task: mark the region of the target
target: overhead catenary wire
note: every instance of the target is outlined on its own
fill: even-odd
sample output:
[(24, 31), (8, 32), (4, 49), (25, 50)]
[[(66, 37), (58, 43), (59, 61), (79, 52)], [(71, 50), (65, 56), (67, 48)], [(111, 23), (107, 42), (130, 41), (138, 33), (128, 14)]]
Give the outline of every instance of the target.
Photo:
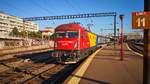
[[(67, 5), (71, 7), (75, 12), (79, 13), (81, 13), (77, 11), (81, 11), (81, 9), (78, 5), (77, 7), (77, 3), (76, 6), (72, 5), (71, 2), (70, 2), (67, 0), (65, 0)], [(87, 24), (89, 31), (90, 29), (90, 27), (92, 23), (92, 20), (93, 19), (89, 18), (90, 22), (90, 26), (89, 24)], [(76, 8), (78, 9), (80, 10), (76, 10)]]
[(10, 3), (5, 0), (1, 0), (1, 4), (2, 3), (8, 6), (13, 9), (17, 10), (18, 12), (23, 14), (27, 12), (23, 10), (24, 9), (19, 8), (14, 5)]
[[(95, 27), (94, 24), (95, 24), (92, 18), (91, 17), (87, 18), (89, 19), (89, 24), (87, 24), (88, 27), (91, 32), (91, 28), (90, 30), (91, 26)], [(80, 9), (78, 10), (81, 11), (82, 11), (84, 12), (82, 13), (86, 13), (83, 11), (85, 9), (83, 9), (81, 10), (80, 6), (78, 5), (80, 4), (74, 4), (77, 6), (72, 5), (71, 2), (68, 1), (68, 0), (65, 0), (69, 2), (68, 3), (74, 8)]]
[[(50, 4), (50, 9), (56, 11), (57, 9), (53, 7), (53, 5), (50, 4), (51, 3), (51, 0), (48, 0), (48, 1), (47, 0), (43, 0), (43, 4), (48, 5)], [(53, 19), (51, 24), (55, 24), (56, 22)], [(49, 3), (49, 4), (48, 3)], [(49, 12), (49, 11), (48, 11)]]
[[(43, 10), (49, 14), (50, 13), (51, 14), (55, 14), (53, 12), (49, 10), (45, 7), (44, 7), (36, 1), (32, 0), (29, 0), (33, 2), (32, 3), (37, 7)], [(53, 20), (51, 21), (54, 23), (55, 23)]]
[[(66, 4), (66, 6), (67, 4), (69, 8), (70, 7), (74, 12), (79, 13), (79, 12), (68, 0), (64, 0)], [(74, 20), (73, 22), (75, 22)]]
[(45, 11), (45, 12), (53, 14), (53, 12), (49, 10), (45, 7), (44, 7), (36, 1), (32, 0), (30, 0), (32, 3), (33, 4), (39, 8)]
[(72, 8), (74, 11), (78, 13), (78, 11), (68, 0), (64, 0), (68, 6)]
[[(52, 5), (54, 5), (51, 1), (51, 0), (46, 1), (48, 0), (43, 0), (43, 4), (45, 5), (49, 5), (50, 6), (50, 10), (54, 11), (53, 12), (53, 13), (59, 10), (56, 9), (58, 8), (56, 8)], [(58, 11), (57, 13), (59, 13)], [(48, 10), (48, 9), (47, 8), (47, 10)]]

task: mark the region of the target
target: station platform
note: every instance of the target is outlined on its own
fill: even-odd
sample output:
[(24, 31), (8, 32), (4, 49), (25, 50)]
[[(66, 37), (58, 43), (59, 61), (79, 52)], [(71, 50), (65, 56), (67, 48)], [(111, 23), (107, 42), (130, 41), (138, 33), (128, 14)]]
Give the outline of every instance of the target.
[(114, 45), (106, 46), (101, 49), (98, 50), (89, 57), (65, 80), (64, 84), (143, 84), (143, 59), (142, 55), (138, 54), (130, 49), (127, 44), (124, 44), (124, 60), (122, 61), (120, 61), (120, 45), (116, 45), (116, 46), (114, 49)]

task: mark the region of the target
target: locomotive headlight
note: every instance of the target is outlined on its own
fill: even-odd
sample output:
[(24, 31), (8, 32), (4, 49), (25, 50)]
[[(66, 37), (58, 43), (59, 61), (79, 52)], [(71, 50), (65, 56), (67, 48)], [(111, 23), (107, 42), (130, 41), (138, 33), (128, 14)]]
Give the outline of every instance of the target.
[(78, 42), (76, 42), (74, 46), (74, 48), (78, 48)]

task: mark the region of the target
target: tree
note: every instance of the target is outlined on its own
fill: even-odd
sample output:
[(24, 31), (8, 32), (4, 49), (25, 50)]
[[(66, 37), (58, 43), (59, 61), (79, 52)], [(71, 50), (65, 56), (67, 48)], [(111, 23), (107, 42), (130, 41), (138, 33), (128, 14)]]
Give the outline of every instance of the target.
[(42, 38), (42, 33), (40, 32), (28, 31), (28, 35), (29, 37), (38, 39)]
[(56, 38), (56, 34), (53, 34), (48, 37), (52, 40), (54, 40)]
[(27, 34), (29, 33), (26, 31), (21, 31), (19, 34), (20, 36), (25, 38), (25, 37), (29, 36)]
[(12, 31), (11, 31), (9, 35), (12, 36), (19, 36), (19, 32), (17, 28), (18, 27), (14, 27)]
[(42, 34), (39, 30), (37, 33), (36, 31), (36, 37), (38, 38), (42, 38)]

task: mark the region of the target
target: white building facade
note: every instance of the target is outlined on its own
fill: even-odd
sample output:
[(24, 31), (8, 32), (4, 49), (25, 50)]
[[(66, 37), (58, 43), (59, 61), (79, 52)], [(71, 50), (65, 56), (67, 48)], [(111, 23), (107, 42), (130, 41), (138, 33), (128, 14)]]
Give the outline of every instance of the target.
[(20, 33), (20, 31), (32, 31), (36, 32), (40, 29), (39, 28), (37, 24), (30, 21), (22, 21), (24, 20), (15, 16), (10, 15), (0, 12), (0, 34), (4, 36), (8, 36), (9, 34), (13, 29), (14, 28), (16, 27)]
[(8, 15), (1, 13), (0, 14), (0, 34), (3, 35), (7, 35), (8, 31), (9, 31), (10, 27), (8, 19)]
[(23, 26), (25, 31), (29, 31), (36, 32), (39, 30), (39, 26), (37, 24), (30, 21), (23, 21)]

